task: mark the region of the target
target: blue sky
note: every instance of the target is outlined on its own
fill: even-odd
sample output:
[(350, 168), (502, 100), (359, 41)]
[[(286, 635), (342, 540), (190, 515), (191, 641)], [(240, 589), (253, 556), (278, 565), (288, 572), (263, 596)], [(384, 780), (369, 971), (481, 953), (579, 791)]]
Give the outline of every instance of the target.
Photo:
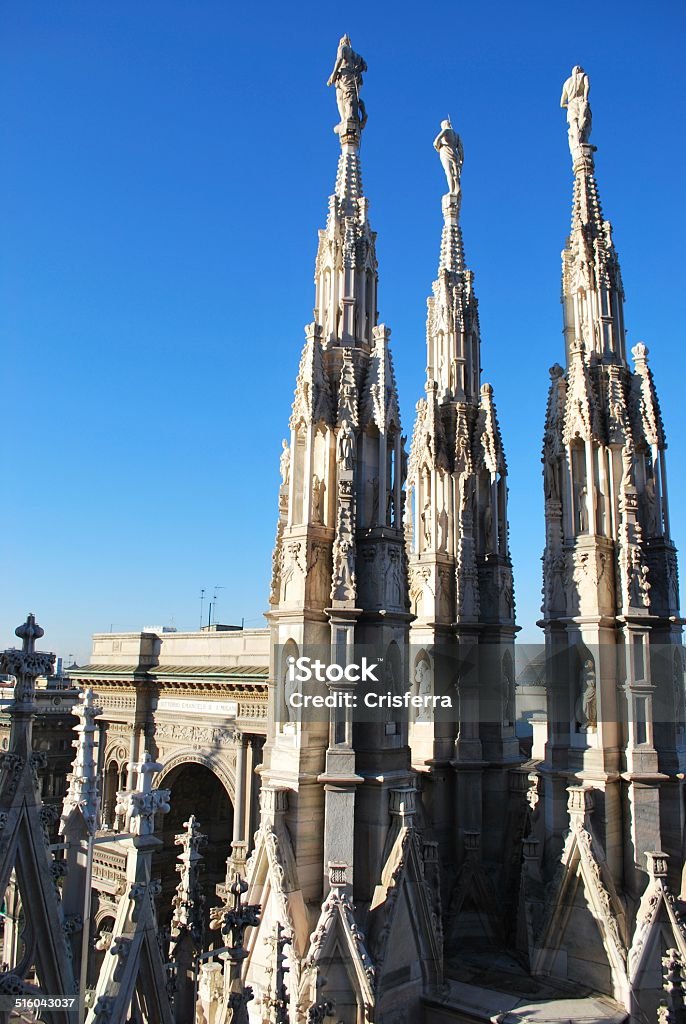
[(336, 100), (325, 84), (344, 30), (370, 65), (363, 90), (369, 116), (363, 144), (363, 175), (379, 246), (381, 319), (390, 325), (405, 430), (409, 433), (425, 376), (425, 304), (437, 265), (444, 177), (431, 144), (441, 119), (450, 114), (465, 143), (462, 220), (467, 261), (475, 273), (481, 313), (483, 379), (493, 383), (510, 469), (510, 519), (518, 614), (524, 638), (537, 641), (543, 523), (540, 451), (549, 365), (561, 359), (560, 256), (570, 219), (571, 169), (559, 92), (572, 64), (581, 63), (590, 75), (596, 166), (605, 215), (613, 222), (624, 278), (629, 342), (649, 345), (669, 440), (669, 482), (675, 540), (686, 553), (683, 346), (684, 131), (683, 122), (684, 9), (678, 3), (570, 5), (425, 3), (250, 5), (204, 2), (42, 2), (7, 0), (0, 11), (0, 197), (4, 242), (0, 256), (0, 334), (4, 355), (4, 500), (0, 511), (3, 581), (0, 603), (1, 644), (13, 643), (13, 627), (32, 609), (46, 630), (45, 647), (85, 660), (91, 632), (165, 624), (197, 628), (200, 589), (220, 585), (218, 619), (260, 626), (267, 596), (276, 513), (280, 440), (285, 434), (305, 323), (311, 319), (317, 230), (323, 226), (337, 166)]

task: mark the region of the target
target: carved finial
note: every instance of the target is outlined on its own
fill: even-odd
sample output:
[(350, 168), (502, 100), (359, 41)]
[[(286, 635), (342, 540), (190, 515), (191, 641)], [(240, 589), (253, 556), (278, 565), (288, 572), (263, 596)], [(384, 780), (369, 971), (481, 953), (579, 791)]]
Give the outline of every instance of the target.
[(643, 343), (639, 341), (631, 350), (634, 361), (637, 366), (647, 364), (649, 351), (648, 347)]
[(328, 86), (335, 86), (338, 109), (341, 121), (334, 130), (341, 138), (341, 142), (359, 141), (359, 136), (367, 121), (367, 116), (365, 106), (360, 96), (360, 92), (363, 80), (361, 75), (368, 69), (365, 60), (352, 49), (350, 38), (346, 33), (340, 40), (333, 70), (327, 82)]
[(590, 83), (588, 77), (581, 66), (575, 66), (563, 86), (560, 106), (567, 109), (568, 135), (570, 151), (574, 162), (583, 155), (582, 146), (589, 144), (591, 129), (591, 110), (589, 102)]
[(95, 753), (95, 736), (96, 730), (95, 719), (102, 714), (102, 709), (95, 706), (93, 689), (89, 687), (80, 693), (80, 701), (73, 710), (73, 714), (80, 720), (75, 727), (77, 738), (72, 745), (77, 749), (72, 771), (69, 777), (69, 787), (65, 798), (61, 817), (60, 834), (64, 833), (69, 826), (74, 812), (80, 810), (88, 832), (93, 835), (98, 827), (99, 804), (97, 781), (97, 759)]
[(23, 653), (33, 653), (35, 650), (35, 641), (44, 636), (44, 630), (36, 622), (34, 613), (29, 613), (25, 622), (15, 629), (15, 635), (23, 641)]
[(203, 859), (200, 849), (207, 844), (207, 838), (200, 830), (197, 819), (192, 815), (184, 824), (184, 831), (173, 838), (176, 845), (181, 847), (176, 870), (180, 877), (172, 903), (173, 913), (171, 925), (171, 955), (184, 934), (188, 934), (196, 945), (201, 940), (205, 897), (201, 891), (199, 881), (199, 868)]

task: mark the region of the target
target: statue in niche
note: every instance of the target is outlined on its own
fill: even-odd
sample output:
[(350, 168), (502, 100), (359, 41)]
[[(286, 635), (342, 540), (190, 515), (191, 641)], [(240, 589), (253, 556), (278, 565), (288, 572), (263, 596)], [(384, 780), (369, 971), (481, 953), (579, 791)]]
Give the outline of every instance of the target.
[(512, 717), (512, 701), (513, 685), (511, 669), (507, 663), (503, 670), (503, 719), (502, 724), (505, 726), (510, 726), (513, 724)]
[(313, 478), (312, 491), (312, 523), (319, 524), (323, 522), (323, 508), (324, 484), (315, 473)]
[(375, 525), (378, 521), (379, 505), (379, 481), (378, 477), (374, 477), (368, 482), (371, 484), (372, 500), (372, 506), (371, 525)]
[(336, 568), (334, 594), (334, 598), (346, 600), (354, 598), (355, 594), (355, 556), (353, 543), (349, 537), (343, 537), (340, 541), (339, 548), (336, 559)]
[(645, 504), (645, 513), (646, 531), (647, 537), (655, 537), (658, 533), (658, 523), (655, 478), (652, 474), (651, 476), (647, 477), (644, 490)]
[[(416, 695), (422, 698), (431, 696), (431, 668), (428, 660), (423, 657), (416, 663), (414, 676), (414, 680), (416, 684)], [(417, 709), (415, 722), (427, 722), (431, 720), (432, 716), (430, 707), (427, 705), (422, 705)]]
[(447, 551), (448, 537), (448, 517), (445, 508), (442, 508), (438, 517), (438, 550), (442, 552)]
[(452, 127), (450, 119), (448, 118), (441, 122), (441, 130), (435, 139), (433, 145), (439, 155), (447, 180), (450, 195), (459, 196), (461, 191), (460, 179), (464, 156), (462, 143), (459, 136)]
[(596, 675), (595, 666), (592, 658), (588, 658), (582, 666), (579, 685), (580, 695), (577, 700), (575, 708), (576, 721), (580, 731), (596, 732), (597, 726), (597, 706)]
[(354, 461), (353, 448), (354, 435), (346, 418), (342, 422), (338, 437), (337, 452), (338, 460), (340, 467), (344, 470), (352, 470)]
[(544, 462), (544, 486), (545, 498), (552, 501), (559, 501), (560, 497), (558, 479), (558, 470), (556, 462), (553, 457), (546, 455)]
[(581, 145), (589, 142), (592, 120), (589, 100), (590, 82), (582, 67), (575, 65), (570, 76), (564, 83), (561, 98), (560, 106), (567, 109), (568, 136), (570, 151), (573, 158), (578, 155)]
[(286, 721), (293, 722), (297, 720), (297, 710), (291, 705), (290, 700), (293, 694), (298, 688), (298, 684), (296, 680), (290, 678), (291, 674), (287, 669), (284, 676), (284, 698), (286, 714)]
[(289, 484), (290, 472), (290, 447), (289, 443), (286, 439), (282, 439), (282, 452), (280, 458), (280, 470), (282, 481), (282, 486)]
[(452, 359), (450, 363), (448, 387), (449, 386), (450, 393), (455, 394), (457, 387), (457, 360)]
[(494, 553), (493, 515), (491, 506), (490, 502), (485, 506), (483, 516), (484, 546), (485, 553)]
[(605, 498), (599, 488), (596, 492), (596, 506), (595, 513), (596, 529), (601, 535), (605, 535)]
[(425, 546), (425, 550), (430, 548), (432, 538), (431, 515), (431, 505), (430, 498), (427, 496), (421, 516)]
[(385, 603), (392, 606), (397, 606), (400, 604), (402, 588), (401, 586), (400, 563), (399, 552), (395, 549), (391, 548), (389, 551), (389, 563), (386, 570), (385, 597)]
[(566, 597), (564, 593), (563, 582), (563, 576), (565, 563), (564, 556), (558, 556), (552, 560), (550, 567), (550, 597), (549, 610), (566, 610)]
[(640, 551), (635, 547), (631, 547), (629, 554), (628, 564), (629, 594), (629, 603), (635, 607), (648, 607), (650, 586), (648, 578), (649, 572), (648, 567), (643, 563)]
[(327, 82), (327, 86), (333, 85), (336, 90), (336, 98), (341, 122), (358, 121), (361, 128), (366, 124), (367, 116), (364, 104), (360, 97), (360, 90), (363, 83), (362, 74), (367, 71), (367, 65), (363, 58), (352, 49), (350, 38), (347, 34), (340, 39), (334, 68)]
[(588, 533), (589, 526), (588, 519), (587, 496), (587, 489), (584, 484), (579, 490), (578, 499), (578, 506), (577, 510), (578, 516), (578, 527), (579, 533)]
[(502, 592), (507, 619), (511, 619), (513, 617), (514, 607), (514, 598), (512, 581), (508, 579), (503, 583)]
[(623, 472), (621, 482), (621, 486), (623, 490), (629, 489), (635, 487), (633, 452), (628, 444), (622, 448), (622, 458)]

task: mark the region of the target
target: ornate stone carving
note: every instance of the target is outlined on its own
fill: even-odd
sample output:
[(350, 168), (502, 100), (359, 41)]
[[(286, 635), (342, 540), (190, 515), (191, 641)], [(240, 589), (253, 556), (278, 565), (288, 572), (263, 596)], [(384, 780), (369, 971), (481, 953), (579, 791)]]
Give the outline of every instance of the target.
[(590, 87), (589, 80), (582, 67), (576, 65), (572, 70), (570, 77), (564, 82), (560, 105), (567, 110), (568, 134), (570, 150), (573, 159), (577, 158), (581, 150), (581, 145), (589, 142), (591, 127), (591, 111), (589, 103), (589, 95)]
[(336, 97), (341, 123), (340, 127), (351, 121), (358, 123), (359, 128), (363, 128), (367, 120), (366, 110), (363, 102), (360, 97), (360, 90), (363, 82), (362, 75), (367, 70), (367, 66), (363, 58), (355, 52), (352, 48), (349, 36), (345, 34), (340, 40), (333, 70), (327, 82), (328, 87), (334, 85), (336, 92)]
[(458, 197), (461, 191), (460, 184), (460, 179), (464, 155), (461, 139), (453, 129), (449, 117), (441, 122), (441, 130), (435, 139), (433, 145), (439, 155), (447, 180), (449, 194)]

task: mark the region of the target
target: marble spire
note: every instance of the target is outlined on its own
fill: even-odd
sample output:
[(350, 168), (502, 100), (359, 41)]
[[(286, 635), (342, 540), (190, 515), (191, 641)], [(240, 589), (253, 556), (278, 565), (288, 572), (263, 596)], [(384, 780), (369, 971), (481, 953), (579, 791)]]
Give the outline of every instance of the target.
[[(408, 593), (402, 514), (406, 465), (388, 327), (378, 323), (376, 237), (370, 226), (360, 167), (360, 140), (367, 116), (360, 94), (366, 64), (343, 36), (328, 85), (335, 86), (340, 120), (335, 129), (340, 145), (336, 182), (316, 256), (314, 318), (307, 326), (290, 421), (290, 436), (281, 448), (279, 510), (270, 600), (272, 707), (262, 775), (262, 813), (255, 854), (246, 868), (251, 894), (264, 893), (274, 835), (285, 867), (280, 880), (273, 877), (246, 974), (264, 989), (267, 964), (261, 963), (262, 950), (276, 920), (293, 934), (292, 999), (306, 1012), (316, 1000), (317, 978), (333, 976), (328, 940), (339, 950), (350, 948), (347, 918), (331, 912), (332, 864), (346, 900), (360, 905), (356, 945), (348, 951), (362, 977), (365, 967), (360, 945), (366, 912), (383, 878), (393, 876), (386, 868), (396, 833), (389, 833), (393, 801), (412, 784), (405, 715), (395, 711), (372, 721), (353, 721), (354, 691), (371, 687), (371, 682), (345, 680), (336, 684), (336, 706), (324, 715), (301, 712), (291, 700), (299, 688), (289, 669), (299, 657), (322, 657), (340, 664), (354, 662), (363, 644), (383, 666), (382, 688), (401, 695), (408, 679)], [(367, 997), (367, 989), (352, 992), (346, 981), (336, 1009), (346, 1020)], [(326, 944), (315, 943), (307, 919), (321, 907), (319, 933), (327, 935)], [(310, 951), (308, 977), (298, 977), (297, 965)], [(424, 933), (422, 942), (427, 950), (433, 939)]]
[[(660, 850), (676, 892), (681, 885), (682, 845), (669, 823), (670, 776), (685, 764), (683, 679), (676, 554), (669, 532), (664, 429), (645, 344), (632, 347), (635, 368), (632, 372), (626, 357), (622, 280), (610, 223), (604, 219), (595, 172), (588, 76), (578, 65), (564, 84), (561, 104), (567, 111), (568, 137), (574, 178), (570, 237), (562, 254), (562, 295), (566, 366), (552, 366), (543, 445), (546, 544), (544, 553), (543, 626), (546, 636), (548, 736), (541, 771), (547, 857), (550, 864), (579, 808), (593, 821), (594, 855), (603, 861), (607, 885), (615, 886), (623, 906), (635, 907), (647, 891), (644, 864)], [(572, 950), (589, 928), (575, 914), (561, 922), (566, 910), (563, 890), (570, 877), (565, 867), (557, 891), (552, 887), (549, 931), (539, 937), (539, 945)], [(565, 976), (582, 978), (586, 967), (569, 951)], [(546, 951), (537, 958), (534, 968), (544, 974), (553, 963)], [(573, 776), (583, 779), (583, 791), (570, 786), (568, 809), (564, 791)], [(640, 909), (636, 920), (628, 921), (629, 934), (642, 928)], [(625, 999), (616, 984), (612, 994)]]

